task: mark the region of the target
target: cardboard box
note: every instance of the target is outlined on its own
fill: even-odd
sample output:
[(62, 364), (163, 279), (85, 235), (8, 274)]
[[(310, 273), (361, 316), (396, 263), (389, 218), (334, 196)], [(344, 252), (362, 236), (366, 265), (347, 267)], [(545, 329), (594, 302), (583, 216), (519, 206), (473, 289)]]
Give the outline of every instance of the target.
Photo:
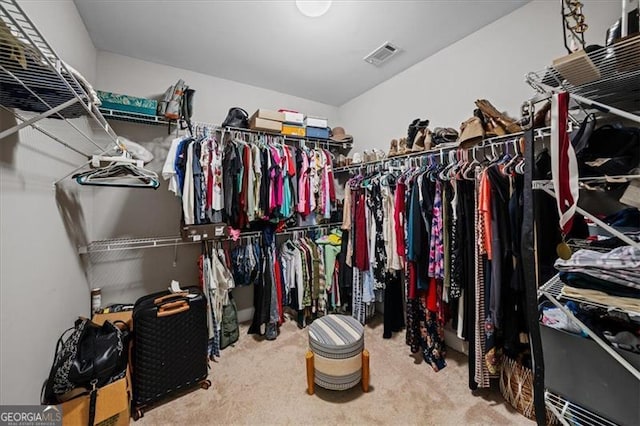
[(278, 111), (284, 114), (284, 122), (287, 123), (301, 126), (304, 125), (304, 114), (295, 111), (285, 110), (282, 109)]
[(328, 139), (329, 137), (329, 130), (330, 129), (326, 128), (306, 127), (306, 137), (309, 138)]
[(186, 225), (181, 228), (181, 236), (184, 241), (190, 241), (195, 242), (205, 240), (210, 240), (219, 238), (223, 238), (227, 236), (227, 224), (223, 222), (218, 223), (197, 225)]
[(282, 124), (282, 134), (286, 135), (304, 137), (306, 136), (305, 127), (288, 124)]
[(119, 321), (123, 321), (129, 326), (129, 330), (133, 330), (133, 321), (132, 316), (133, 310), (124, 311), (109, 313), (93, 314), (92, 321), (97, 324), (101, 325), (108, 320), (112, 322)]
[(308, 127), (312, 127), (319, 128), (323, 129), (328, 127), (328, 121), (326, 118), (316, 117), (307, 116), (305, 120), (305, 126)]
[(282, 112), (273, 111), (265, 109), (258, 109), (252, 116), (251, 118), (255, 117), (275, 121), (282, 122), (285, 120), (285, 116)]
[(274, 132), (278, 133), (281, 131), (282, 123), (278, 121), (270, 120), (253, 116), (250, 121), (250, 129), (268, 132)]
[[(103, 422), (110, 426), (128, 426), (130, 422), (131, 380), (128, 368), (125, 377), (101, 388), (97, 389), (97, 395), (95, 411), (95, 419), (94, 424), (99, 425)], [(65, 402), (61, 404), (63, 419), (63, 425), (67, 426), (84, 425), (88, 424), (90, 403), (90, 395), (84, 395)]]
[(601, 75), (600, 71), (592, 61), (591, 59), (583, 49), (554, 60), (553, 63), (553, 67), (571, 84), (575, 86), (586, 84), (600, 79)]

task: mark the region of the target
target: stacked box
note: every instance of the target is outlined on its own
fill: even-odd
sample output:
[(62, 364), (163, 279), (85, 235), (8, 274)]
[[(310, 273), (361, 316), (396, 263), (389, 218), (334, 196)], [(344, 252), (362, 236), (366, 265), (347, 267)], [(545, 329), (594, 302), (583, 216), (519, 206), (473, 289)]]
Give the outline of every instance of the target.
[(251, 116), (249, 125), (251, 130), (256, 130), (270, 132), (281, 132), (282, 122), (285, 118), (283, 114), (279, 112), (263, 109), (259, 109)]

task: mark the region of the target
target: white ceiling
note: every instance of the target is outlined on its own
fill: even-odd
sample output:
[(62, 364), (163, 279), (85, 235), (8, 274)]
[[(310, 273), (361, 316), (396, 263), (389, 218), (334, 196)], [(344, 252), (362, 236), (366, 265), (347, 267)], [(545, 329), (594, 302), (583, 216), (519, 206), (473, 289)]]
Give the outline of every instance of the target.
[[(324, 16), (311, 19), (300, 14), (293, 1), (156, 1), (74, 0), (96, 48), (157, 63), (169, 65), (269, 89), (337, 106), (344, 103), (471, 33), (524, 5), (529, 0), (439, 1), (336, 1)], [(390, 41), (404, 50), (379, 68), (364, 62), (363, 58), (386, 41)], [(477, 46), (491, 54), (491, 46)]]

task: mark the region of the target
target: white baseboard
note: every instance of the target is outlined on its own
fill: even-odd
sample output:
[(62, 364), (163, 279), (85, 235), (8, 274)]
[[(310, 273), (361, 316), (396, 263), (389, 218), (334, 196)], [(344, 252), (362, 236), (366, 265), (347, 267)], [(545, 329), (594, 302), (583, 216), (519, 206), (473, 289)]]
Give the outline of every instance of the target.
[(238, 322), (241, 323), (251, 321), (253, 317), (254, 309), (253, 307), (252, 307), (241, 310), (240, 309), (237, 313)]
[(464, 341), (457, 336), (456, 332), (455, 332), (447, 327), (444, 328), (445, 342), (446, 346), (458, 352), (463, 353), (468, 356), (469, 354), (468, 346), (468, 342)]

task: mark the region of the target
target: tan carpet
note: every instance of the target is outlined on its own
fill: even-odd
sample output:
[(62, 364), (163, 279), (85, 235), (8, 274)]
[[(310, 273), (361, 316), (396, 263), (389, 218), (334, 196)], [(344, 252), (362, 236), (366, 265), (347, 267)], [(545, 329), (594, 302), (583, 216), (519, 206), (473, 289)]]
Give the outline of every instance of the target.
[(298, 329), (292, 320), (284, 324), (276, 341), (263, 341), (246, 333), (248, 325), (241, 326), (241, 336), (237, 344), (224, 350), (218, 362), (211, 364), (210, 380), (214, 383), (208, 391), (199, 389), (150, 410), (136, 424), (142, 425), (253, 424), (295, 425), (302, 424), (342, 425), (346, 424), (417, 425), (515, 424), (530, 425), (534, 424), (511, 408), (503, 399), (498, 389), (477, 391), (475, 397), (468, 388), (467, 356), (450, 350), (447, 357), (448, 366), (436, 374), (430, 366), (411, 354), (404, 342), (404, 332), (396, 333), (391, 340), (382, 339), (382, 325), (379, 319), (366, 327), (365, 345), (371, 355), (371, 391), (365, 395), (359, 386), (343, 392), (325, 390), (316, 386), (316, 395), (307, 395), (304, 357), (307, 347), (307, 331)]

